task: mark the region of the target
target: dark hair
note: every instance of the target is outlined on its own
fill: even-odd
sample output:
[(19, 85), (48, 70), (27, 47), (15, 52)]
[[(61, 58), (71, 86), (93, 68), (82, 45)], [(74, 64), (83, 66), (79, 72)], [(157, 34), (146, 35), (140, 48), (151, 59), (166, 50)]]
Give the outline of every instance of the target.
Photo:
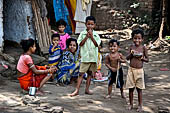
[(103, 43), (102, 40), (99, 46), (103, 47)]
[(66, 28), (67, 23), (62, 19), (61, 19), (56, 22), (57, 28), (62, 25), (64, 25)]
[(87, 16), (86, 19), (86, 24), (88, 20), (90, 20), (94, 21), (95, 24), (96, 22), (96, 21), (95, 17), (91, 16)]
[(135, 34), (141, 34), (142, 38), (144, 37), (144, 33), (142, 29), (136, 29), (134, 30), (133, 30), (131, 34), (132, 38), (133, 38)]
[(119, 47), (120, 43), (120, 42), (114, 39), (112, 39), (109, 41), (109, 45), (114, 43), (115, 41)]
[(69, 47), (69, 46), (71, 42), (71, 41), (75, 41), (76, 43), (76, 50), (77, 52), (78, 46), (77, 39), (73, 38), (70, 38), (66, 40), (66, 45), (68, 49)]
[(30, 38), (28, 39), (21, 40), (20, 45), (21, 45), (23, 50), (25, 51), (23, 52), (27, 52), (31, 46), (32, 48), (35, 43), (36, 42), (32, 39)]
[(56, 37), (58, 37), (60, 40), (60, 35), (56, 33), (54, 33), (53, 35), (52, 33), (51, 40), (52, 40)]

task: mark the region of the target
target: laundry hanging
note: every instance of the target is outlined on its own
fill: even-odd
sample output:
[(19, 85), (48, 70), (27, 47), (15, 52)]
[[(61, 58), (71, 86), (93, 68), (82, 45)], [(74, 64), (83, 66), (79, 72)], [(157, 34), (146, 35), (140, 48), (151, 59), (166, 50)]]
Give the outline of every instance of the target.
[(65, 0), (65, 5), (66, 5), (69, 12), (69, 17), (71, 25), (72, 31), (73, 32), (75, 32), (76, 23), (74, 19), (76, 7), (76, 0)]
[(53, 4), (55, 16), (56, 21), (57, 21), (61, 19), (65, 20), (67, 24), (65, 31), (67, 33), (72, 34), (72, 31), (70, 26), (69, 25), (68, 18), (69, 14), (68, 10), (65, 5), (64, 2), (64, 0), (53, 0)]
[(75, 33), (79, 33), (85, 29), (86, 28), (85, 23), (85, 21), (86, 17), (91, 15), (91, 12), (92, 0), (90, 0), (88, 4), (86, 2), (86, 10), (83, 9), (83, 7), (82, 2), (83, 4), (82, 0), (77, 0), (76, 7), (76, 11), (74, 19), (76, 22), (76, 28)]

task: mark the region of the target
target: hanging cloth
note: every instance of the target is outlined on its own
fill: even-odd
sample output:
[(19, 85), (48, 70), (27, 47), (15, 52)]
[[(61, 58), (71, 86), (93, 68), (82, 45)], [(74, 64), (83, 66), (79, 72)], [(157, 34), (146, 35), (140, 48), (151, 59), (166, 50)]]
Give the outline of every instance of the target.
[(69, 25), (68, 20), (69, 13), (67, 8), (66, 7), (64, 3), (64, 0), (53, 0), (53, 4), (55, 16), (56, 21), (59, 21), (57, 20), (63, 19), (67, 24), (65, 31), (67, 33), (72, 34), (72, 31)]
[(83, 10), (87, 10), (87, 5), (90, 4), (90, 0), (82, 0), (82, 8)]

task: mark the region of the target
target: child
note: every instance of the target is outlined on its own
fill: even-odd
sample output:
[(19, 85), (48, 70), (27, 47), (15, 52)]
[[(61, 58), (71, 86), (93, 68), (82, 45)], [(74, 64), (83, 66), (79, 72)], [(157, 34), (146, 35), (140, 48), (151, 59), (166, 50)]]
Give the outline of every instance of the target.
[(102, 59), (102, 55), (100, 49), (101, 51), (102, 45), (102, 40), (98, 48), (98, 54), (97, 67), (97, 71), (95, 72), (95, 76), (94, 76), (96, 80), (103, 80), (102, 73), (101, 73)]
[(87, 29), (81, 32), (78, 38), (78, 43), (80, 47), (81, 64), (80, 65), (80, 73), (79, 75), (77, 84), (76, 89), (70, 96), (75, 96), (79, 94), (79, 91), (81, 83), (83, 79), (83, 75), (87, 72), (88, 76), (87, 77), (86, 85), (85, 94), (92, 94), (89, 90), (89, 88), (92, 76), (96, 71), (97, 67), (98, 47), (100, 45), (101, 41), (99, 36), (94, 30), (96, 22), (95, 18), (93, 16), (90, 16), (86, 17), (86, 25)]
[(112, 87), (113, 83), (116, 83), (116, 87), (119, 88), (120, 88), (121, 93), (121, 97), (124, 98), (123, 87), (124, 82), (123, 79), (123, 71), (121, 66), (119, 65), (123, 62), (124, 64), (125, 60), (125, 57), (124, 59), (122, 54), (118, 52), (119, 46), (119, 42), (117, 40), (113, 39), (112, 38), (109, 42), (109, 48), (110, 52), (106, 57), (105, 61), (105, 65), (109, 68), (110, 72), (108, 88), (108, 96), (107, 94), (106, 98), (111, 98)]
[(56, 66), (57, 67), (59, 60), (62, 54), (62, 51), (60, 45), (59, 47), (60, 35), (58, 34), (54, 34), (51, 36), (52, 44), (51, 46), (50, 44), (49, 51), (49, 59), (48, 63), (49, 61), (49, 66)]
[(78, 53), (77, 55), (78, 49), (78, 47), (77, 40), (73, 38), (69, 38), (69, 40), (68, 38), (66, 42), (67, 48), (65, 52), (64, 52), (62, 57), (60, 61), (59, 62), (58, 66), (59, 70), (58, 68), (56, 79), (58, 83), (70, 84), (70, 83), (73, 78), (77, 78), (79, 73), (79, 69), (80, 65), (78, 64), (80, 64), (78, 58)]
[[(61, 20), (57, 21), (57, 27), (59, 36), (60, 34), (60, 40), (59, 44), (61, 48), (61, 50), (65, 50), (66, 48), (66, 41), (69, 37), (70, 38), (69, 34), (64, 32), (65, 29), (67, 24), (63, 19), (59, 19)], [(53, 33), (57, 33), (56, 31), (52, 30)]]
[(41, 89), (44, 84), (45, 84), (47, 80), (49, 80), (52, 75), (56, 70), (56, 68), (52, 67), (49, 68), (51, 69), (46, 69), (46, 67), (35, 66), (32, 59), (30, 55), (34, 53), (36, 49), (35, 42), (33, 39), (28, 39), (26, 40), (22, 40), (20, 44), (21, 44), (22, 48), (24, 51), (24, 53), (20, 56), (17, 66), (18, 73), (19, 77), (18, 78), (20, 82), (21, 88), (25, 90), (28, 90), (29, 87), (33, 86), (34, 83), (33, 79), (34, 77), (37, 78), (35, 82), (36, 82), (35, 86), (39, 88), (38, 89), (37, 94), (38, 94), (42, 95), (43, 93)]
[(130, 60), (130, 66), (128, 70), (128, 72), (126, 84), (126, 88), (129, 88), (129, 98), (130, 104), (129, 109), (130, 111), (133, 107), (133, 93), (135, 88), (137, 89), (138, 95), (138, 107), (137, 111), (140, 112), (142, 111), (142, 89), (145, 89), (144, 77), (143, 62), (147, 62), (149, 61), (148, 56), (147, 50), (145, 46), (142, 45), (144, 33), (143, 32), (141, 29), (137, 29), (132, 31), (132, 38), (134, 43), (135, 44), (130, 46), (129, 52), (127, 56), (127, 60)]

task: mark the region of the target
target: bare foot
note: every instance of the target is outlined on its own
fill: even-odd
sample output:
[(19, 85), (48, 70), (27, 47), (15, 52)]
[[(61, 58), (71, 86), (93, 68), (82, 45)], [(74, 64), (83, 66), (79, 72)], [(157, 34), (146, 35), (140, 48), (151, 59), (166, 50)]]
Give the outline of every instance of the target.
[(36, 95), (38, 95), (43, 96), (44, 94), (44, 92), (40, 90), (39, 89), (36, 93)]
[(106, 99), (111, 98), (111, 97), (112, 96), (108, 95), (105, 97)]
[(89, 91), (85, 91), (85, 94), (92, 95), (93, 95), (93, 93)]
[(128, 110), (132, 110), (133, 108), (133, 106), (131, 105), (129, 105)]
[(74, 96), (77, 96), (79, 94), (77, 90), (76, 90), (72, 93), (68, 95), (72, 97)]
[(121, 96), (123, 99), (126, 99), (126, 96), (125, 98), (124, 93), (122, 93)]
[(137, 112), (142, 112), (142, 106), (138, 106)]

